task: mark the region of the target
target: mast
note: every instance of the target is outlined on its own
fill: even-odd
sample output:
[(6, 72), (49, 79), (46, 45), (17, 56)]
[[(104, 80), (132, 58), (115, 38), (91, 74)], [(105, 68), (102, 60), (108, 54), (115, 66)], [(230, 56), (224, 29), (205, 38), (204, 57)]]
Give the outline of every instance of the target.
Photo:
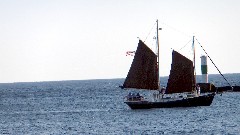
[(159, 70), (160, 72), (159, 61), (159, 41), (158, 30), (161, 30), (161, 28), (158, 28), (158, 20), (156, 21), (157, 25), (157, 35), (156, 39), (157, 51), (157, 64), (158, 72), (157, 70), (158, 74), (158, 80), (159, 90), (160, 88), (160, 74)]
[(194, 90), (196, 86), (195, 87), (196, 83), (196, 71), (195, 66), (196, 68), (195, 63), (195, 45), (194, 44), (195, 36), (193, 36), (193, 41), (192, 45), (193, 53), (193, 66), (194, 72), (193, 85), (193, 90)]

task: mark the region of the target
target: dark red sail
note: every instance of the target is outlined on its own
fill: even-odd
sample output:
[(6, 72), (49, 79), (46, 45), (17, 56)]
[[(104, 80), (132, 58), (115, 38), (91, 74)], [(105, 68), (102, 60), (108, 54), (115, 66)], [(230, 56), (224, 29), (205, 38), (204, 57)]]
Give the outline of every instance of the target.
[(123, 85), (124, 88), (129, 88), (144, 89), (155, 90), (159, 88), (158, 79), (159, 79), (158, 75), (157, 56), (155, 53), (140, 40), (139, 41), (138, 46), (131, 66), (127, 76)]
[(193, 91), (194, 85), (195, 85), (194, 72), (193, 62), (184, 56), (177, 52), (173, 50), (172, 55), (172, 62), (171, 69), (167, 85), (166, 92), (166, 93), (170, 94), (171, 93), (176, 93), (189, 92)]

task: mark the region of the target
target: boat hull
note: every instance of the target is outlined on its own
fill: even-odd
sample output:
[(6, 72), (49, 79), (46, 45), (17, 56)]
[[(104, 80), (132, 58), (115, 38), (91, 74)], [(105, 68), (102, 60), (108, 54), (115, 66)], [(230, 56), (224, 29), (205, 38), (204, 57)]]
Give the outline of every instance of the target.
[(132, 109), (142, 109), (159, 108), (165, 108), (182, 107), (188, 107), (205, 106), (210, 106), (214, 98), (215, 94), (216, 93), (209, 93), (211, 94), (207, 94), (196, 97), (192, 97), (180, 99), (179, 100), (167, 101), (156, 102), (146, 101), (126, 101), (125, 103)]

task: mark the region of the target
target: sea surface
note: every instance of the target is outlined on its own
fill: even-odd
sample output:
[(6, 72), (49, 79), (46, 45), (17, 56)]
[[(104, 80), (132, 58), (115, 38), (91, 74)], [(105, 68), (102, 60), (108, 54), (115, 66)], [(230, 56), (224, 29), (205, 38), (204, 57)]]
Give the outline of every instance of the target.
[[(177, 108), (169, 108), (138, 110), (131, 110), (127, 105), (123, 103), (123, 98), (127, 95), (128, 91), (120, 89), (118, 86), (123, 84), (124, 79), (109, 79), (107, 80), (91, 80), (69, 81), (43, 82), (13, 83), (0, 84), (0, 134), (5, 135), (9, 134), (13, 135), (40, 134), (49, 134), (58, 135), (62, 134), (79, 135), (91, 134), (96, 135), (106, 134), (109, 135), (157, 135), (161, 134), (204, 135), (240, 135), (240, 92), (228, 92), (216, 95), (211, 106), (201, 107)], [(227, 85), (220, 75), (209, 75), (209, 81), (213, 83), (217, 86), (223, 86)], [(240, 85), (240, 74), (227, 74), (226, 76), (232, 85)], [(167, 77), (161, 77), (162, 85), (166, 85)]]

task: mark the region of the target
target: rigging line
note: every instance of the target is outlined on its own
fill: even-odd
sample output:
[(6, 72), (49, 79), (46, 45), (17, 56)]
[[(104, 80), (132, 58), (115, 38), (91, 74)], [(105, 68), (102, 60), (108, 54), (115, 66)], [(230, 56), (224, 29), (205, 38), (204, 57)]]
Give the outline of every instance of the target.
[(148, 34), (144, 41), (144, 44), (145, 42), (149, 36), (150, 34), (157, 22), (155, 22)]
[(206, 51), (202, 46), (198, 40), (196, 38), (196, 40), (203, 50), (210, 60), (215, 67), (217, 69), (220, 74), (229, 85), (230, 86), (233, 88), (232, 86), (224, 76), (218, 68), (210, 57), (207, 53)]
[(164, 22), (160, 21), (159, 20), (160, 23), (175, 31), (182, 34), (187, 37), (193, 37), (188, 34), (178, 29), (171, 26)]
[(188, 42), (188, 43), (183, 46), (180, 50), (181, 50), (187, 46), (190, 42), (191, 40), (192, 42), (192, 37)]

